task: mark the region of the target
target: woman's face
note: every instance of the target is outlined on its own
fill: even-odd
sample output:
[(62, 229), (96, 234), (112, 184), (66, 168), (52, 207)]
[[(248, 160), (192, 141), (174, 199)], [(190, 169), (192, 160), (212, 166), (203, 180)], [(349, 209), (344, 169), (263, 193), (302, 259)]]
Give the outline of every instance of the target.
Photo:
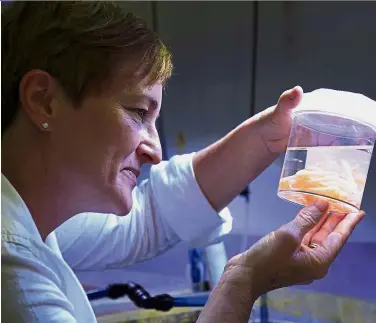
[(58, 113), (54, 119), (50, 134), (51, 146), (54, 152), (53, 164), (61, 175), (60, 182), (65, 183), (64, 187), (71, 187), (72, 200), (79, 204), (79, 210), (86, 211), (112, 213), (119, 215), (127, 215), (132, 207), (132, 191), (135, 187), (141, 167), (144, 163), (158, 164), (161, 160), (161, 150), (159, 138), (156, 127), (156, 121), (160, 111), (162, 96), (162, 84), (156, 84), (148, 88), (143, 87), (114, 90), (111, 94), (92, 95), (85, 98), (78, 108), (73, 108), (67, 101), (61, 100), (54, 103), (62, 106), (57, 109)]

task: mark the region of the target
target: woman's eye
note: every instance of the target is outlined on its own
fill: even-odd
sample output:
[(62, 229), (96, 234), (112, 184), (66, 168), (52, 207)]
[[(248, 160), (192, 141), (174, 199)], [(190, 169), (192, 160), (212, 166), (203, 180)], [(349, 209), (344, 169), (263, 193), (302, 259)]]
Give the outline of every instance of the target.
[(145, 117), (148, 112), (148, 110), (143, 108), (139, 108), (132, 106), (128, 106), (122, 105), (125, 110), (127, 110), (136, 117), (138, 122), (143, 121)]
[(141, 119), (145, 119), (144, 118), (147, 112), (147, 110), (143, 109), (135, 109), (136, 112)]

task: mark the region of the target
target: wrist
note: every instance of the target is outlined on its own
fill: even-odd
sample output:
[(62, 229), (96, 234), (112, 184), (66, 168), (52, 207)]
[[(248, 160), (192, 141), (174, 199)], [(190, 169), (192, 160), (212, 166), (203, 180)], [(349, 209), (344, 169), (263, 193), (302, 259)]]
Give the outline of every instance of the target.
[(248, 119), (241, 124), (241, 126), (244, 130), (249, 141), (252, 142), (252, 151), (257, 150), (262, 158), (269, 162), (273, 161), (279, 156), (280, 152), (276, 152), (271, 149), (270, 148), (265, 136), (265, 125), (267, 117), (269, 117), (270, 111), (266, 110)]
[(239, 265), (234, 265), (230, 264), (227, 265), (221, 278), (221, 282), (231, 291), (235, 292), (236, 291), (239, 297), (246, 297), (253, 304), (262, 294), (262, 287), (259, 283), (260, 281), (260, 277), (256, 277), (254, 269), (245, 266)]
[(198, 321), (199, 323), (214, 322), (228, 323), (237, 322), (248, 322), (253, 306), (258, 297), (257, 293), (253, 287), (254, 283), (252, 272), (244, 269), (239, 266), (227, 266), (219, 282), (211, 294), (208, 302), (202, 312)]

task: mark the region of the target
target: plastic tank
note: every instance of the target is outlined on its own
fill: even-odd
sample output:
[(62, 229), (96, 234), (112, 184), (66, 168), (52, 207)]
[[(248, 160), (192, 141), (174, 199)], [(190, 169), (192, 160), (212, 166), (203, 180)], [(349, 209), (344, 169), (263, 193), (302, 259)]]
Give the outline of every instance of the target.
[(360, 94), (324, 89), (320, 89), (304, 95), (302, 101), (294, 111), (291, 131), (278, 190), (278, 196), (286, 200), (305, 206), (311, 204), (318, 198), (327, 200), (330, 204), (330, 210), (347, 213), (356, 212), (360, 209), (369, 167), (376, 138), (376, 102)]

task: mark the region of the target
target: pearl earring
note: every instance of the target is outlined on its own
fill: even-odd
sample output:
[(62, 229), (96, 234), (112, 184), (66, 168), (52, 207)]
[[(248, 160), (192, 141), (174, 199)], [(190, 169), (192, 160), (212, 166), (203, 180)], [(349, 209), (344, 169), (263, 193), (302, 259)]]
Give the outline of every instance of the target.
[(45, 129), (47, 129), (49, 125), (47, 124), (49, 123), (46, 122), (42, 123), (42, 127)]

